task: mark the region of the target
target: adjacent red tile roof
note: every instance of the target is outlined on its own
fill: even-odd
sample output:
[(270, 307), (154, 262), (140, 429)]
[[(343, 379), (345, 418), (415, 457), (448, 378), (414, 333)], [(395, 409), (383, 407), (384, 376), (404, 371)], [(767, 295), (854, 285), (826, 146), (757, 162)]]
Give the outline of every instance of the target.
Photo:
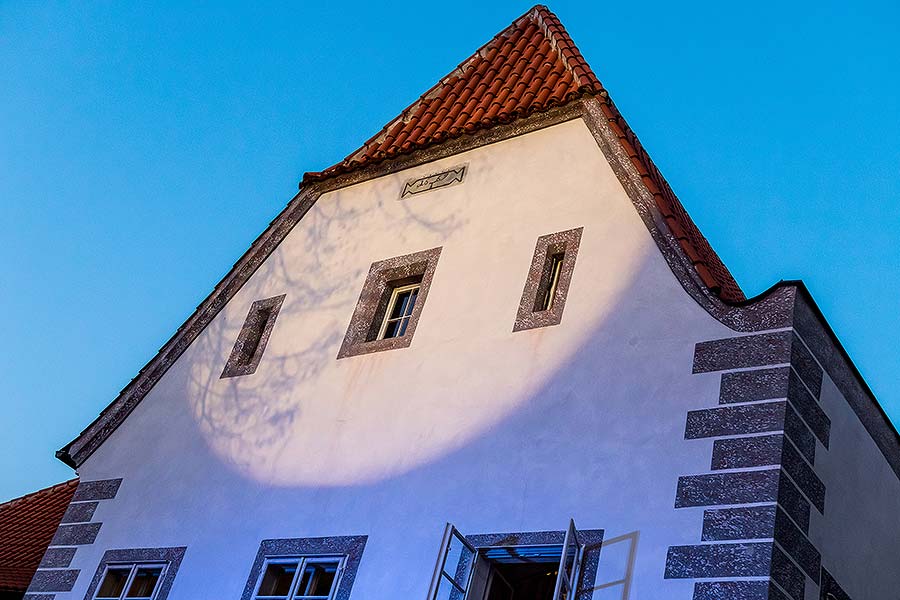
[(74, 493), (78, 483), (77, 478), (4, 503), (0, 505), (0, 591), (26, 591)]
[(440, 143), (444, 141), (566, 104), (587, 96), (596, 96), (602, 101), (606, 117), (657, 203), (670, 228), (706, 286), (726, 301), (741, 301), (744, 296), (735, 280), (688, 215), (606, 93), (603, 87), (556, 16), (546, 6), (538, 5), (519, 18), (439, 82), (361, 147), (339, 163), (321, 172), (305, 173), (304, 182), (322, 180)]

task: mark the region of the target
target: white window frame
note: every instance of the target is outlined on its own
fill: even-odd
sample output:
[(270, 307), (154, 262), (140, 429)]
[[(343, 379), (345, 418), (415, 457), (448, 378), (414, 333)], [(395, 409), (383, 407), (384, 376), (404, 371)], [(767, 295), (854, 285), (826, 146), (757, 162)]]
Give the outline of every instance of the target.
[[(396, 320), (401, 322), (405, 319), (408, 324), (415, 306), (408, 308), (407, 313), (396, 319), (391, 319), (391, 315), (396, 305), (397, 300), (400, 294), (421, 288), (421, 282), (420, 282), (392, 288), (391, 295), (377, 338), (379, 340), (394, 338), (385, 338), (385, 336), (390, 320)], [(405, 330), (403, 334), (395, 337), (402, 337), (406, 334)], [(418, 301), (418, 294), (415, 300)]]
[[(446, 600), (437, 596), (441, 590), (441, 584), (444, 580), (452, 586), (451, 596), (464, 600), (480, 600), (471, 597), (472, 592), (479, 594), (488, 590), (487, 585), (482, 589), (472, 589), (476, 570), (476, 563), (481, 555), (480, 551), (486, 549), (473, 546), (464, 535), (450, 523), (447, 522), (442, 540), (427, 599), (432, 600)], [(554, 591), (553, 600), (574, 600), (578, 592), (578, 583), (584, 551), (584, 546), (578, 542), (577, 530), (573, 519), (570, 520), (563, 539)], [(457, 580), (455, 572), (448, 571), (447, 561), (454, 539), (462, 544), (461, 552), (470, 553), (468, 572), (464, 574), (464, 581)], [(557, 544), (524, 544), (512, 546), (494, 546), (500, 548), (552, 546)], [(571, 566), (567, 569), (567, 562), (571, 558)], [(448, 565), (452, 570), (456, 565)]]
[[(327, 598), (327, 600), (334, 600), (340, 586), (340, 582), (344, 572), (347, 559), (346, 555), (316, 555), (307, 554), (303, 555), (294, 555), (271, 557), (267, 557), (261, 568), (258, 580), (254, 589), (253, 600), (279, 599), (283, 596), (270, 596), (260, 595), (259, 591), (269, 565), (274, 564), (297, 564), (297, 571), (287, 593), (284, 597), (288, 600), (301, 600)], [(302, 575), (305, 570), (306, 565), (320, 563), (333, 563), (338, 562), (336, 574), (328, 597), (318, 596), (295, 596), (298, 587), (302, 579)]]
[(550, 274), (547, 289), (544, 291), (545, 297), (541, 299), (542, 308), (538, 312), (550, 310), (553, 308), (562, 268), (565, 258), (565, 252), (560, 252), (549, 255), (548, 259), (550, 270)]
[(149, 562), (126, 563), (110, 563), (106, 565), (93, 597), (95, 599), (107, 600), (111, 597), (100, 597), (99, 595), (106, 577), (110, 570), (123, 570), (130, 567), (130, 571), (122, 590), (121, 594), (116, 598), (119, 600), (125, 598), (136, 574), (140, 568), (153, 568), (160, 567), (161, 571), (150, 597), (151, 600), (156, 597), (166, 574), (168, 566), (168, 562), (162, 561), (147, 561)]

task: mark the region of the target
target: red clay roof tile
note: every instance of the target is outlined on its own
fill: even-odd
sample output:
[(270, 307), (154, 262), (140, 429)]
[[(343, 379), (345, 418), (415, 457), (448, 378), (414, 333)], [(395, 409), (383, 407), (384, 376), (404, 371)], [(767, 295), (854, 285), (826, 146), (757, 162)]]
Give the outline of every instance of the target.
[(566, 104), (586, 96), (596, 96), (602, 101), (605, 116), (647, 187), (675, 237), (703, 282), (712, 292), (727, 301), (736, 302), (746, 299), (733, 277), (693, 222), (620, 113), (556, 16), (546, 6), (538, 5), (516, 20), (440, 81), (361, 147), (339, 163), (323, 171), (305, 173), (304, 182), (321, 180), (346, 173), (461, 136)]
[(7, 502), (0, 505), (0, 592), (26, 590), (48, 546), (77, 487), (78, 480), (74, 479)]

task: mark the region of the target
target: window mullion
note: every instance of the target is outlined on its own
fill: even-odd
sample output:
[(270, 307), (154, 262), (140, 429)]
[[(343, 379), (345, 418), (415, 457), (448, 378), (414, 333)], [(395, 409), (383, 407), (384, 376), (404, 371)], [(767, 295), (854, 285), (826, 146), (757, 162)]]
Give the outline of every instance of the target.
[(125, 598), (129, 590), (138, 569), (138, 565), (134, 563), (131, 567), (129, 574), (119, 598), (121, 600)]
[(339, 587), (341, 579), (343, 575), (346, 562), (346, 557), (342, 557), (338, 564), (338, 565), (334, 580), (332, 584), (332, 587), (328, 596), (328, 600), (334, 600), (336, 596), (338, 587)]
[(287, 596), (287, 600), (292, 600), (297, 595), (297, 589), (302, 581), (302, 576), (306, 566), (307, 558), (299, 558), (298, 564), (294, 579), (289, 589)]

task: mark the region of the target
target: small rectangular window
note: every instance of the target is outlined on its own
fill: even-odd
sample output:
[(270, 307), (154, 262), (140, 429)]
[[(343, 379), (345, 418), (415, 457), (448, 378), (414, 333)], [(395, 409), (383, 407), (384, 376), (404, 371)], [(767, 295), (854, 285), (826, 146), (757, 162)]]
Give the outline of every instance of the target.
[(571, 282), (583, 229), (578, 228), (539, 237), (537, 241), (521, 298), (513, 328), (513, 332), (561, 324), (564, 309)]
[(421, 285), (419, 282), (414, 284), (399, 286), (392, 289), (390, 298), (379, 333), (378, 339), (386, 339), (404, 336), (407, 329)]
[(102, 581), (94, 598), (98, 600), (119, 600), (125, 598), (140, 600), (149, 600), (153, 599), (166, 564), (133, 564), (131, 565), (108, 565)]
[(253, 374), (260, 362), (285, 295), (275, 297), (256, 301), (252, 305), (238, 335), (231, 353), (223, 370), (222, 378)]
[(316, 557), (298, 557), (272, 558), (268, 559), (264, 569), (254, 598), (258, 600), (331, 600), (337, 590), (344, 557)]
[(342, 358), (383, 351), (409, 347), (411, 343), (424, 307), (442, 248), (435, 248), (372, 263), (365, 281), (337, 358)]
[(557, 291), (559, 283), (560, 275), (565, 255), (564, 251), (551, 254), (548, 253), (545, 269), (544, 270), (546, 274), (541, 283), (541, 289), (538, 295), (538, 302), (535, 308), (535, 312), (549, 310), (553, 307), (555, 295)]

